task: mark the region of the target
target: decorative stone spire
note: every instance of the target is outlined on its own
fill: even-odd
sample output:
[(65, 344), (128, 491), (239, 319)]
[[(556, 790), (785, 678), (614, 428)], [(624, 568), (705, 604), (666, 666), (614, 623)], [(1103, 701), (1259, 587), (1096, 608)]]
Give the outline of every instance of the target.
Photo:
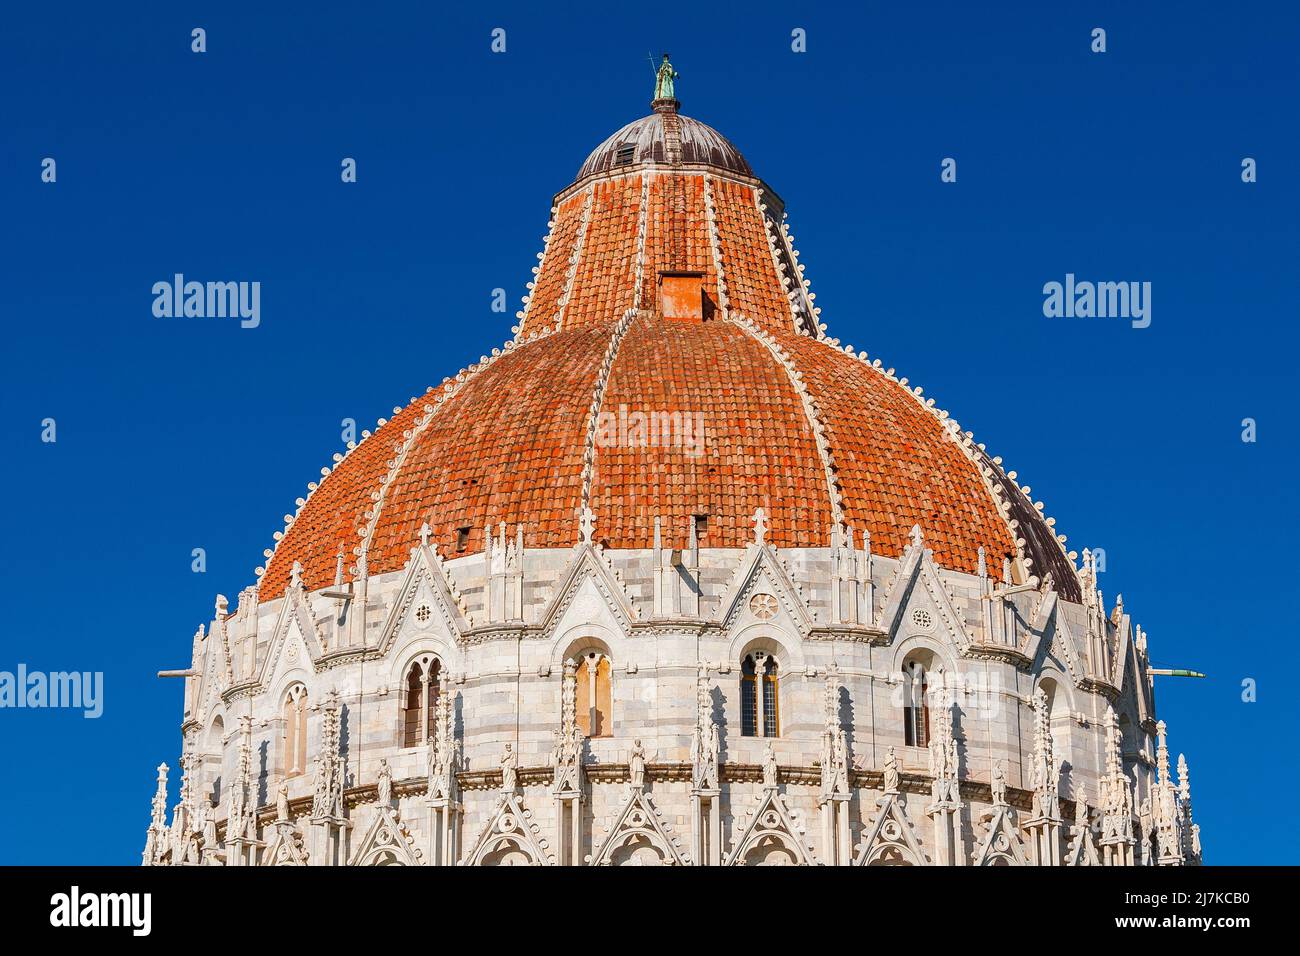
[(839, 717), (840, 685), (837, 669), (832, 665), (826, 673), (823, 701), (825, 725), (822, 737), (821, 793), (823, 801), (838, 795), (849, 795), (847, 736), (840, 723)]
[(1034, 694), (1033, 705), (1035, 720), (1033, 767), (1033, 784), (1035, 792), (1035, 816), (1049, 820), (1059, 819), (1059, 806), (1058, 797), (1059, 775), (1055, 760), (1050, 725), (1049, 705), (1046, 693), (1040, 686)]
[(928, 746), (933, 801), (937, 804), (955, 804), (959, 800), (957, 779), (958, 775), (958, 757), (956, 744), (952, 731), (952, 711), (951, 694), (944, 674), (940, 673), (935, 712), (932, 722), (933, 731)]
[(187, 751), (181, 756), (180, 765), (182, 772), (180, 787), (180, 805), (183, 811), (183, 818), (185, 822), (185, 833), (190, 832), (195, 815), (195, 802), (194, 771), (198, 763), (197, 755)]
[(428, 796), (433, 799), (456, 799), (457, 772), (460, 766), (460, 742), (455, 739), (452, 723), (450, 681), (444, 672), (439, 677), (438, 693), (434, 705), (434, 728), (429, 757)]
[(151, 827), (159, 831), (165, 828), (165, 822), (168, 778), (168, 765), (164, 762), (157, 767), (157, 785), (151, 808)]
[(342, 765), (340, 755), (340, 710), (339, 695), (335, 689), (331, 689), (326, 696), (322, 709), (320, 751), (317, 755), (312, 813), (312, 818), (341, 820), (345, 817), (343, 794), (344, 785)]
[(719, 763), (720, 743), (716, 725), (714, 721), (707, 666), (700, 664), (697, 678), (697, 710), (696, 725), (691, 744), (692, 776), (692, 786), (694, 790), (716, 791), (719, 787)]
[(1181, 817), (1184, 856), (1188, 862), (1200, 864), (1199, 826), (1193, 822), (1189, 769), (1185, 756), (1180, 753), (1177, 763), (1179, 783), (1179, 806)]
[(142, 859), (142, 866), (158, 863), (166, 844), (166, 810), (168, 766), (165, 762), (158, 765), (156, 790), (151, 803), (151, 820), (147, 833), (146, 843)]
[(1108, 723), (1105, 732), (1106, 742), (1105, 754), (1106, 770), (1101, 782), (1100, 803), (1103, 815), (1102, 828), (1102, 843), (1112, 842), (1130, 844), (1133, 840), (1132, 815), (1132, 798), (1129, 781), (1123, 769), (1121, 752), (1122, 744), (1122, 734), (1116, 714), (1113, 709), (1109, 711)]
[(1191, 799), (1189, 770), (1185, 755), (1180, 754), (1177, 763), (1177, 769), (1179, 781), (1179, 790), (1180, 800), (1187, 812), (1190, 813)]
[(565, 661), (561, 689), (561, 724), (556, 733), (556, 743), (552, 754), (553, 774), (552, 791), (557, 794), (566, 793), (582, 793), (583, 786), (581, 757), (584, 737), (576, 722), (576, 663), (571, 659)]
[(760, 546), (764, 545), (768, 528), (766, 512), (764, 508), (760, 507), (755, 510), (753, 517), (754, 531), (754, 543)]
[(1182, 809), (1179, 804), (1178, 791), (1171, 777), (1166, 723), (1160, 720), (1157, 724), (1157, 783), (1154, 798), (1154, 819), (1157, 835), (1158, 856), (1157, 863), (1161, 865), (1181, 865), (1185, 859)]
[(231, 793), (227, 822), (226, 836), (227, 842), (238, 839), (255, 840), (256, 814), (252, 799), (251, 775), (252, 753), (252, 719), (246, 715), (240, 718), (240, 740), (235, 778)]

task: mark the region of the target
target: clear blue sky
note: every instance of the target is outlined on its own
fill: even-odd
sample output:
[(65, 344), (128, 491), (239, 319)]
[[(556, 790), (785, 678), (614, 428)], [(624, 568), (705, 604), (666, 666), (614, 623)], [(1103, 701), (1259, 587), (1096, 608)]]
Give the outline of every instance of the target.
[[(830, 333), (883, 358), (949, 409), (1031, 486), (1075, 546), (1106, 548), (1104, 585), (1150, 632), (1153, 661), (1207, 671), (1208, 681), (1159, 680), (1159, 710), (1191, 764), (1196, 809), (1209, 862), (1296, 862), (1300, 829), (1283, 807), (1296, 801), (1296, 407), (1298, 18), (1293, 5), (1166, 4), (1160, 13), (1130, 3), (900, 4), (598, 4), (566, 16), (536, 4), (315, 4), (282, 13), (273, 3), (11, 4), (0, 29), (0, 279), (5, 598), (0, 616), (0, 668), (103, 670), (106, 713), (0, 710), (0, 862), (138, 862), (157, 762), (178, 758), (181, 685), (152, 674), (188, 664), (192, 631), (211, 616), (214, 594), (237, 595), (305, 486), (341, 447), (340, 419), (372, 422), (505, 340), (545, 229), (550, 199), (603, 137), (646, 111), (652, 83), (646, 52), (672, 51), (684, 111), (726, 133), (782, 197)], [(174, 275), (262, 282), (261, 324), (153, 318), (151, 285)], [(1152, 325), (1143, 331), (1117, 320), (1044, 318), (1041, 287), (1065, 277), (1152, 282)], [(340, 183), (342, 157), (358, 159), (359, 183)], [(1257, 158), (1259, 183), (1241, 183), (1241, 158)], [(942, 158), (958, 159), (958, 183), (939, 182)], [(208, 53), (190, 53), (192, 27), (207, 28)], [(1094, 26), (1108, 30), (1108, 53), (1088, 51)], [(509, 290), (510, 312), (490, 311), (493, 288)], [(42, 158), (57, 159), (57, 184), (40, 183)], [(507, 53), (489, 52), (492, 28), (507, 30)], [(1258, 419), (1258, 442), (1241, 442), (1242, 418)], [(792, 28), (807, 29), (807, 53), (790, 52)], [(207, 549), (207, 574), (190, 572), (194, 547)], [(57, 444), (39, 441), (44, 418), (57, 419)], [(1258, 681), (1258, 702), (1241, 702), (1242, 679)]]

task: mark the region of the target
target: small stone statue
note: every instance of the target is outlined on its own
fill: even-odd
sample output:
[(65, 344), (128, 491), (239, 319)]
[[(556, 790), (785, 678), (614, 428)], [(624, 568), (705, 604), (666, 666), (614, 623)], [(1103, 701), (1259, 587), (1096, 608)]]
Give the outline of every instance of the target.
[(1006, 796), (1007, 782), (1006, 773), (1001, 761), (997, 761), (992, 769), (991, 782), (992, 799), (995, 806), (1007, 806)]
[(193, 832), (202, 834), (205, 831), (210, 804), (207, 800), (200, 799), (197, 803), (193, 825)]
[(277, 822), (290, 822), (290, 817), (287, 781), (282, 780), (277, 789)]
[(633, 790), (644, 791), (646, 768), (645, 752), (640, 739), (636, 739), (630, 752), (629, 761), (630, 784)]
[(772, 745), (769, 741), (765, 751), (763, 765), (763, 779), (764, 787), (769, 789), (777, 787), (778, 783), (778, 767), (775, 753)]
[(381, 758), (378, 772), (377, 787), (379, 805), (385, 807), (391, 806), (392, 794), (392, 781), (391, 770), (386, 759)]
[(218, 844), (216, 822), (216, 814), (217, 808), (215, 804), (209, 803), (204, 816), (204, 824), (202, 829), (203, 837), (203, 845), (206, 850), (215, 851)]
[(517, 789), (517, 755), (513, 750), (512, 745), (507, 743), (500, 759), (500, 765), (502, 776), (502, 790), (508, 793), (514, 793)]
[(899, 783), (900, 779), (896, 755), (892, 746), (887, 749), (883, 771), (884, 792), (888, 794), (895, 794), (899, 792)]
[(313, 802), (312, 815), (317, 817), (325, 815), (328, 811), (328, 795), (326, 787), (326, 781), (319, 753), (314, 759), (313, 780)]

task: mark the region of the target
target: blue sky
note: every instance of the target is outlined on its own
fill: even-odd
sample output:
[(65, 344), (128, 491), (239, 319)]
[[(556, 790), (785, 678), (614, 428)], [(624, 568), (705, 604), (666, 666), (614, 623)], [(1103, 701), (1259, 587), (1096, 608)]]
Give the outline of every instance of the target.
[[(105, 715), (94, 721), (68, 711), (0, 710), (0, 863), (139, 861), (157, 763), (178, 758), (181, 685), (153, 672), (188, 665), (191, 636), (220, 592), (235, 598), (306, 484), (341, 446), (341, 419), (365, 426), (505, 340), (545, 229), (550, 200), (604, 136), (645, 112), (652, 85), (646, 52), (672, 51), (684, 112), (719, 128), (782, 196), (829, 332), (899, 368), (1017, 471), (1076, 546), (1107, 550), (1103, 589), (1148, 629), (1155, 663), (1207, 671), (1207, 681), (1160, 679), (1156, 694), (1175, 752), (1187, 752), (1208, 862), (1297, 862), (1298, 829), (1279, 808), (1297, 793), (1294, 672), (1297, 282), (1297, 15), (1291, 6), (1180, 4), (1175, 15), (1097, 2), (986, 4), (591, 4), (563, 16), (538, 4), (317, 4), (287, 13), (267, 4), (14, 5), (0, 35), (0, 310), (5, 568), (0, 667), (105, 672)], [(151, 287), (174, 275), (262, 282), (261, 326), (153, 317)], [(1152, 282), (1152, 325), (1042, 316), (1042, 285), (1066, 276)], [(358, 159), (358, 183), (340, 183), (342, 157)], [(208, 53), (190, 53), (192, 27), (207, 29)], [(958, 182), (940, 183), (942, 158), (958, 160)], [(1090, 30), (1107, 29), (1107, 53), (1090, 53)], [(495, 287), (509, 291), (510, 313), (490, 311)], [(1256, 158), (1259, 182), (1241, 183), (1242, 158)], [(57, 159), (57, 183), (40, 182), (42, 158)], [(507, 53), (489, 51), (494, 27), (507, 30)], [(57, 420), (57, 443), (40, 442), (42, 419)], [(1258, 420), (1258, 442), (1240, 440), (1244, 417)], [(191, 573), (194, 547), (207, 550), (207, 573)], [(807, 30), (807, 53), (791, 52), (793, 28)], [(1244, 678), (1258, 681), (1257, 702), (1241, 701)]]

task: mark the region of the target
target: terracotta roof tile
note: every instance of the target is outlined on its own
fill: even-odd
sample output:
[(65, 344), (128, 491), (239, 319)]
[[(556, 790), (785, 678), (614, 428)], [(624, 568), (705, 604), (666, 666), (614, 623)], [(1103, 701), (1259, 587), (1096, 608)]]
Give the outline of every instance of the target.
[(597, 448), (591, 505), (597, 516), (597, 535), (615, 547), (650, 547), (655, 514), (662, 518), (665, 540), (684, 544), (691, 515), (708, 513), (707, 547), (742, 547), (753, 538), (751, 516), (760, 505), (769, 513), (770, 538), (778, 547), (829, 542), (830, 511), (827, 489), (810, 426), (788, 377), (766, 348), (729, 322), (674, 323), (642, 316), (630, 328), (621, 345), (604, 398), (602, 412), (633, 423), (632, 414), (677, 413), (676, 423), (698, 420), (703, 428), (702, 448), (684, 440), (680, 425), (667, 435), (657, 432), (658, 444), (630, 441)]

